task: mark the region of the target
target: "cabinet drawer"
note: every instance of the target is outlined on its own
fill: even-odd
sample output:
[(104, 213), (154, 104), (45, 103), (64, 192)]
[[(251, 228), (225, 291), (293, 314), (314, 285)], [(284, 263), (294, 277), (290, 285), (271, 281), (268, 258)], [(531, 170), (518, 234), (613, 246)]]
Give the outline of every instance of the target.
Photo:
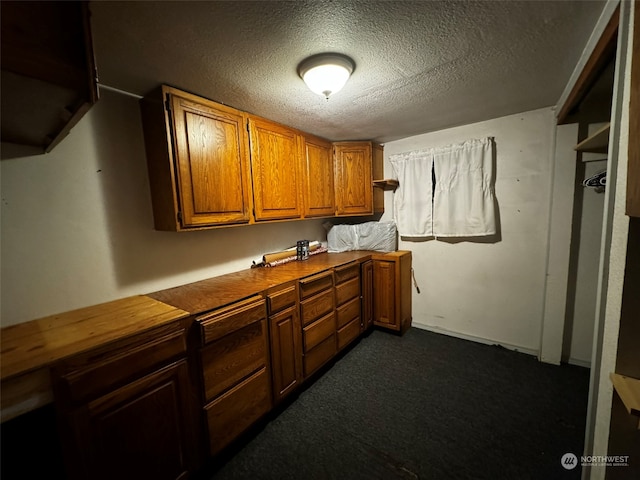
[(358, 297), (343, 305), (337, 309), (337, 328), (340, 329), (341, 328), (355, 318), (360, 318), (360, 298)]
[(163, 328), (164, 335), (153, 338), (137, 337), (110, 351), (108, 347), (65, 360), (53, 368), (57, 386), (57, 394), (73, 402), (87, 400), (124, 383), (134, 376), (139, 376), (158, 365), (179, 357), (184, 357), (186, 350), (185, 328), (176, 330), (174, 326), (171, 331)]
[(304, 346), (305, 352), (310, 350), (336, 331), (335, 316), (333, 312), (309, 325), (303, 329)]
[(216, 454), (268, 411), (271, 407), (271, 396), (267, 369), (263, 368), (232, 389), (215, 400), (205, 407), (209, 436), (211, 454)]
[(336, 338), (334, 333), (311, 350), (305, 353), (304, 360), (304, 371), (305, 377), (307, 377), (333, 357), (336, 353)]
[(211, 342), (245, 326), (260, 320), (266, 318), (265, 300), (259, 296), (255, 296), (246, 300), (198, 317), (195, 319), (200, 323), (202, 335), (202, 340), (204, 344)]
[(299, 280), (300, 290), (300, 298), (302, 299), (307, 298), (321, 291), (329, 288), (333, 286), (333, 275), (331, 271), (316, 275)]
[(334, 269), (335, 279), (335, 284), (337, 285), (345, 281), (358, 276), (360, 271), (360, 265), (356, 262), (351, 263)]
[(301, 302), (301, 317), (303, 326), (304, 326), (334, 310), (334, 293), (332, 288), (315, 296)]
[(286, 308), (295, 304), (296, 300), (296, 290), (294, 285), (274, 293), (268, 294), (267, 297), (269, 312), (270, 315), (278, 312)]
[(248, 325), (205, 346), (201, 351), (201, 356), (205, 396), (208, 401), (230, 388), (254, 372), (267, 364), (267, 348), (266, 319)]
[(360, 323), (359, 318), (355, 318), (355, 319), (337, 331), (337, 338), (338, 350), (342, 349), (352, 341), (359, 336), (360, 330)]
[(352, 278), (346, 282), (337, 286), (336, 287), (336, 304), (341, 305), (347, 301), (360, 296), (360, 283), (359, 278)]

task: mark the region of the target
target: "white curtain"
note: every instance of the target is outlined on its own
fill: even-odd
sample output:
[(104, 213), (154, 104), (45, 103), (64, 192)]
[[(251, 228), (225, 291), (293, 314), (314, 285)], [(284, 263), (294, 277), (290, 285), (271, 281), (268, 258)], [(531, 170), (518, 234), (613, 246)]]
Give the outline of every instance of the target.
[(391, 164), (395, 172), (395, 178), (399, 181), (399, 185), (395, 192), (394, 199), (394, 216), (398, 230), (401, 236), (410, 237), (428, 237), (433, 236), (432, 200), (433, 190), (432, 174), (433, 162), (433, 156), (430, 150), (424, 150), (390, 156)]
[[(405, 237), (465, 237), (494, 235), (496, 231), (494, 190), (493, 185), (493, 139), (489, 138), (468, 141), (461, 144), (429, 149), (394, 155), (389, 158), (399, 183), (394, 198), (394, 212), (399, 234)], [(435, 186), (432, 180), (432, 173), (435, 180)]]

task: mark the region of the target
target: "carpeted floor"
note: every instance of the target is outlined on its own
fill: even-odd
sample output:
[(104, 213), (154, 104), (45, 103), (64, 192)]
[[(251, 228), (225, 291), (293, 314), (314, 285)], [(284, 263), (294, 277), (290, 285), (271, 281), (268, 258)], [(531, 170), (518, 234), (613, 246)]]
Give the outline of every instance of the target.
[(539, 363), (533, 356), (411, 328), (403, 337), (375, 330), (345, 354), (320, 377), (296, 396), (289, 404), (239, 443), (228, 459), (214, 466), (202, 477), (210, 480), (239, 479), (368, 479), (492, 479), (526, 480), (575, 479), (580, 478), (580, 467), (566, 471), (559, 462), (563, 454), (570, 452), (580, 457), (583, 447), (589, 375), (588, 369), (564, 365), (559, 367)]

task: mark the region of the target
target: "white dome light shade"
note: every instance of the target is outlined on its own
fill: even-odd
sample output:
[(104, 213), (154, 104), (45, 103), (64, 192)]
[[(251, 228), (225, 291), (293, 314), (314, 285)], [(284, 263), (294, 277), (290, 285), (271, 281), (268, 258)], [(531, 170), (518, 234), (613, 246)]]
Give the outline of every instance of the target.
[(298, 72), (311, 91), (326, 98), (342, 89), (346, 83), (354, 69), (354, 63), (350, 58), (339, 54), (319, 54), (305, 60), (298, 66)]

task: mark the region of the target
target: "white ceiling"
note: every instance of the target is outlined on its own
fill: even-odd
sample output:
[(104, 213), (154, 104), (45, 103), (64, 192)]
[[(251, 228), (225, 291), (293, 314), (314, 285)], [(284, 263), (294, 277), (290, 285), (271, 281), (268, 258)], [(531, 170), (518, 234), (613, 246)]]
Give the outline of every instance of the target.
[[(382, 142), (556, 104), (604, 7), (604, 1), (334, 1), (94, 2), (90, 2), (94, 43), (100, 83), (143, 96), (162, 82), (332, 140), (371, 139)], [(297, 74), (297, 66), (305, 57), (322, 52), (339, 52), (352, 57), (357, 66), (345, 88), (327, 101), (309, 91)]]

